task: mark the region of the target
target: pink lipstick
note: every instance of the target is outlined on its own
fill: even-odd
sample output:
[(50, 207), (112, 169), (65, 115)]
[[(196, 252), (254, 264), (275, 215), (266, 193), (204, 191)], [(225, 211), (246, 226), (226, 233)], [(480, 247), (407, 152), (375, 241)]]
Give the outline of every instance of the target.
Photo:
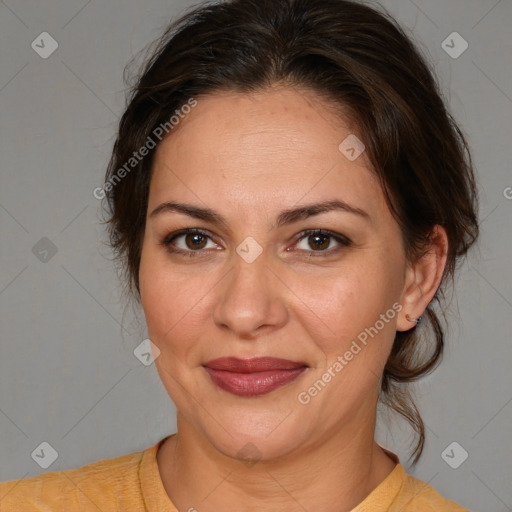
[(224, 357), (207, 362), (203, 365), (214, 383), (221, 388), (238, 396), (257, 396), (266, 394), (295, 380), (308, 366), (304, 363), (270, 357), (260, 357), (249, 359), (241, 359), (233, 357)]

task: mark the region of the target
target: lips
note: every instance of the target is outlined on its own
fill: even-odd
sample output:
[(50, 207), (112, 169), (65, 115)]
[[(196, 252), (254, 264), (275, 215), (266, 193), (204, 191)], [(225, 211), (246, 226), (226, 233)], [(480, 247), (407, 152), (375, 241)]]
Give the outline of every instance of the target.
[(224, 357), (207, 362), (204, 366), (216, 370), (229, 371), (239, 373), (248, 373), (278, 370), (291, 370), (307, 366), (306, 363), (270, 357), (263, 357), (248, 359), (241, 359), (234, 357)]
[(294, 380), (308, 368), (304, 362), (298, 362), (272, 357), (263, 357), (248, 359), (241, 359), (233, 357), (226, 357), (209, 361), (203, 365), (214, 384), (228, 392), (241, 396), (256, 396), (266, 394)]

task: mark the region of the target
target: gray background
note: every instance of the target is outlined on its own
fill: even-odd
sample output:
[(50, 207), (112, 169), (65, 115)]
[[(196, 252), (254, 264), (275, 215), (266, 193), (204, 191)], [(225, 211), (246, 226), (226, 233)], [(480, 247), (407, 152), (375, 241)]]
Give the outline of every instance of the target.
[[(132, 352), (146, 336), (142, 316), (125, 304), (112, 262), (93, 189), (101, 185), (117, 122), (124, 105), (123, 68), (132, 55), (156, 38), (171, 18), (193, 3), (188, 1), (7, 0), (0, 3), (0, 44), (1, 174), (0, 219), (1, 232), (0, 481), (66, 469), (144, 449), (175, 430), (175, 410), (153, 366), (143, 366)], [(433, 63), (450, 108), (469, 138), (480, 185), (482, 235), (479, 243), (461, 269), (454, 298), (448, 309), (450, 324), (445, 358), (440, 368), (417, 387), (418, 404), (428, 429), (424, 456), (412, 474), (437, 488), (442, 494), (476, 511), (497, 512), (512, 510), (511, 470), (512, 396), (510, 325), (512, 294), (510, 271), (512, 188), (510, 127), (512, 122), (511, 41), (512, 1), (497, 0), (390, 0), (383, 3), (411, 33)], [(390, 428), (383, 423), (378, 427), (378, 440), (399, 455), (407, 470), (408, 429), (390, 415)], [(46, 30), (60, 45), (48, 59), (42, 59), (30, 44)], [(458, 469), (452, 469), (440, 455), (455, 440), (470, 454)], [(30, 455), (45, 440), (58, 452), (58, 457), (48, 469), (41, 468)], [(450, 57), (440, 45), (455, 30), (468, 42), (469, 48), (457, 58)], [(53, 256), (48, 241), (38, 242), (46, 236), (58, 250)], [(455, 459), (463, 453), (456, 447)]]

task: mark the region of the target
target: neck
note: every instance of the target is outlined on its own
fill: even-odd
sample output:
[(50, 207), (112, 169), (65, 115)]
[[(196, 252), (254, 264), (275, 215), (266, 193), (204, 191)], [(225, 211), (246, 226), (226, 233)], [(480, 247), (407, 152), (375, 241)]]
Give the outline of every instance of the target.
[(204, 436), (178, 413), (178, 433), (165, 441), (157, 454), (157, 462), (164, 487), (171, 500), (179, 510), (198, 510), (202, 512), (214, 512), (231, 509), (247, 512), (270, 512), (286, 510), (321, 510), (325, 512), (336, 512), (349, 511), (363, 501), (393, 470), (395, 464), (374, 441), (375, 413), (362, 421), (358, 418), (345, 428), (336, 427), (329, 432), (323, 432), (319, 439), (298, 448), (292, 453), (278, 459), (262, 460), (252, 464), (225, 456), (209, 443)]

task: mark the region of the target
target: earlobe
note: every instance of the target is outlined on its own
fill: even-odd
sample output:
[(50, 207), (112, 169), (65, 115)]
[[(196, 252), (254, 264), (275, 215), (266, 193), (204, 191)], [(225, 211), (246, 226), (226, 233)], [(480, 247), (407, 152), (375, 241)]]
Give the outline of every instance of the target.
[(446, 264), (448, 247), (448, 238), (445, 230), (441, 225), (436, 225), (433, 229), (431, 237), (431, 244), (427, 252), (414, 263), (407, 268), (404, 289), (400, 302), (403, 307), (397, 321), (397, 331), (406, 331), (418, 325), (425, 310), (435, 295), (440, 285)]
[(411, 319), (420, 317), (424, 310), (420, 308), (422, 296), (422, 290), (418, 283), (417, 267), (418, 263), (417, 263), (407, 268), (404, 289), (400, 302), (402, 308), (398, 317), (396, 327), (397, 331), (405, 331), (409, 330), (417, 325), (417, 323)]
[(412, 318), (407, 314), (406, 313), (405, 317), (409, 322), (413, 322), (416, 325), (418, 325), (422, 319), (422, 316), (421, 316), (417, 318)]

